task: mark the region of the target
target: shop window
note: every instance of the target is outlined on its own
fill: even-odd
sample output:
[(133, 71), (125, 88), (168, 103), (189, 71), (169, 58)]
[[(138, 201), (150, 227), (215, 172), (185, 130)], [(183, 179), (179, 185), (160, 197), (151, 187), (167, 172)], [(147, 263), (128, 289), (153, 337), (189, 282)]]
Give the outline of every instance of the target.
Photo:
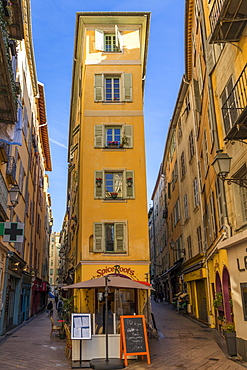
[(102, 222), (98, 223), (94, 223), (94, 234), (93, 232), (94, 240), (94, 252), (107, 253), (126, 253), (126, 224), (123, 222)]
[(242, 304), (243, 310), (244, 320), (247, 321), (247, 283), (240, 283), (241, 292), (242, 300)]
[(119, 149), (123, 148), (124, 149), (133, 148), (133, 138), (132, 129), (133, 131), (132, 125), (111, 125), (94, 125), (94, 147), (96, 148)]
[(94, 97), (94, 101), (97, 102), (118, 103), (121, 102), (132, 102), (132, 73), (110, 74), (100, 73), (102, 74), (95, 74)]
[(134, 198), (134, 171), (121, 171), (113, 170), (111, 171), (95, 171), (95, 185), (94, 197), (96, 198), (116, 200), (123, 199), (129, 199)]

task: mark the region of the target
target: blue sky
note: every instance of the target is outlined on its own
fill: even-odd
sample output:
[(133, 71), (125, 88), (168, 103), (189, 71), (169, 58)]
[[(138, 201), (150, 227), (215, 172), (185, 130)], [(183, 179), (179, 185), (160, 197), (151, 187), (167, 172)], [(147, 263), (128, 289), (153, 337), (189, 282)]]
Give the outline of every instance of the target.
[(49, 174), (54, 222), (53, 231), (60, 232), (66, 207), (67, 181), (67, 158), (68, 132), (72, 71), (76, 11), (151, 11), (151, 22), (144, 104), (145, 122), (146, 152), (148, 203), (151, 204), (151, 197), (163, 155), (167, 131), (172, 115), (184, 69), (184, 0), (137, 0), (133, 1), (127, 0), (118, 2), (111, 0), (104, 1), (100, 0), (89, 1), (75, 0), (31, 0), (32, 12), (32, 27), (34, 48), (38, 80), (45, 84), (46, 103), (53, 171)]

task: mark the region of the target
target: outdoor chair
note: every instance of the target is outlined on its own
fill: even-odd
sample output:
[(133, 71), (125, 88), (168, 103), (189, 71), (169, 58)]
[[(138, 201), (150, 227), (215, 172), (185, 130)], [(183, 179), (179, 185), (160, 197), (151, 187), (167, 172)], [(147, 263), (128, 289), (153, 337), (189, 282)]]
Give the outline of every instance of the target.
[(51, 327), (50, 339), (52, 336), (53, 331), (58, 331), (59, 333), (60, 329), (60, 326), (57, 326), (55, 325), (53, 317), (51, 315), (50, 319), (52, 328)]

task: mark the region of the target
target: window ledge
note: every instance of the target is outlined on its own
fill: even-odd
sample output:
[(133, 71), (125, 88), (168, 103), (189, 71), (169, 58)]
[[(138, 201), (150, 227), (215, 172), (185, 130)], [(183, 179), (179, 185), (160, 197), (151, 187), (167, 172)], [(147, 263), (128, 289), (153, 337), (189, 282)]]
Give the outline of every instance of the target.
[(106, 198), (101, 201), (104, 203), (126, 203), (127, 201), (128, 200), (123, 198), (119, 199), (111, 199)]

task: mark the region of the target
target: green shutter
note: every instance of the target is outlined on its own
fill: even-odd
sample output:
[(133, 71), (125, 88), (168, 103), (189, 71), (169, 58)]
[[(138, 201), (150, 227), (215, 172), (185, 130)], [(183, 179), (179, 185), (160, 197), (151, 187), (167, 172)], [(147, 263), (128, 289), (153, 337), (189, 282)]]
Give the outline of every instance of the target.
[(126, 248), (125, 243), (126, 245), (124, 231), (125, 224), (123, 223), (115, 223), (115, 243), (115, 252), (121, 253), (125, 252)]
[(123, 76), (124, 82), (123, 87), (124, 85), (124, 92), (123, 97), (124, 95), (124, 101), (132, 102), (132, 73), (124, 73)]
[(94, 94), (94, 98), (96, 102), (99, 101), (103, 101), (103, 74), (95, 74), (95, 81)]
[[(134, 198), (134, 171), (125, 171), (126, 190), (126, 198)], [(128, 184), (127, 178), (128, 180), (128, 178), (132, 178), (132, 184), (130, 187)]]
[[(104, 180), (103, 175), (104, 177), (104, 172), (102, 171), (95, 171), (94, 176), (94, 197), (97, 198), (103, 198), (104, 194)], [(98, 181), (95, 179), (100, 179), (98, 178), (102, 179), (102, 181), (101, 186), (97, 186), (99, 185), (95, 182)]]
[(94, 235), (93, 233), (94, 239), (94, 252), (103, 252), (103, 223), (94, 223)]
[(201, 111), (201, 97), (199, 89), (199, 85), (198, 81), (193, 78), (194, 95), (195, 99), (196, 110), (200, 113)]
[(95, 33), (95, 49), (98, 50), (104, 51), (104, 32), (100, 30), (97, 30), (96, 28)]
[(127, 148), (132, 148), (133, 146), (133, 135), (132, 130), (133, 132), (133, 126), (131, 125), (127, 125), (123, 126), (124, 128), (123, 136), (126, 140), (125, 141), (124, 147)]
[(104, 147), (103, 141), (103, 137), (104, 129), (103, 131), (104, 126), (102, 125), (95, 125), (94, 128), (94, 147), (100, 148)]

